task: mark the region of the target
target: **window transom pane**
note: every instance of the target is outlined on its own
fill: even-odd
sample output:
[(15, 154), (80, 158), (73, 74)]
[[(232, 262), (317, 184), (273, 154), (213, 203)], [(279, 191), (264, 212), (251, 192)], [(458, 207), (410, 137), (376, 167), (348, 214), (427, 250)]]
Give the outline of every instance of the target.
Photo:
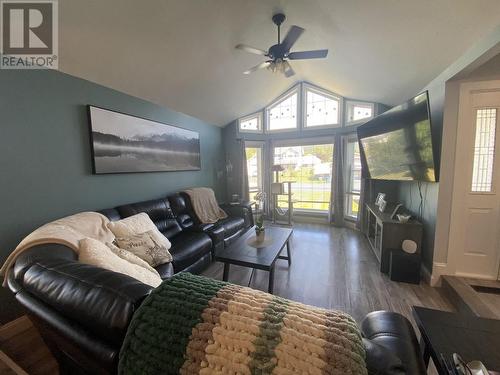
[(374, 116), (374, 107), (372, 103), (348, 102), (347, 105), (347, 123), (354, 123), (359, 122), (363, 120), (368, 120)]
[(311, 90), (306, 90), (306, 127), (333, 125), (339, 125), (339, 101), (338, 99), (323, 95)]
[(254, 114), (256, 115), (246, 117), (239, 120), (239, 125), (240, 131), (259, 131), (262, 129), (261, 120), (261, 115), (259, 114)]
[(297, 99), (298, 95), (296, 91), (293, 94), (269, 108), (268, 112), (269, 130), (273, 131), (274, 130), (292, 129), (297, 127)]

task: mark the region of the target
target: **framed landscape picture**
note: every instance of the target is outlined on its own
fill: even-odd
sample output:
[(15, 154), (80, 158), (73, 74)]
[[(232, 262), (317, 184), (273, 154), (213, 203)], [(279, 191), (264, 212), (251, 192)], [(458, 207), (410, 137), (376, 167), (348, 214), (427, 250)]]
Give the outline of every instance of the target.
[(88, 109), (90, 129), (93, 169), (93, 174), (124, 173), (170, 171), (201, 170), (199, 133), (170, 125), (89, 105)]

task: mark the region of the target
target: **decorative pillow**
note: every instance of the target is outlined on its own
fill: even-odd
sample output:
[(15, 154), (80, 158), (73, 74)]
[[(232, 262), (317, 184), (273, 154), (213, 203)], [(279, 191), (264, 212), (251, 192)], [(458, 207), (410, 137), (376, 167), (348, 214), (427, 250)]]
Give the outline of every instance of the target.
[(160, 276), (156, 270), (138, 265), (141, 263), (136, 260), (133, 262), (124, 259), (116, 254), (105, 244), (97, 240), (90, 238), (85, 238), (79, 241), (79, 261), (88, 264), (103, 268), (130, 276), (146, 284), (156, 287), (161, 284), (162, 280)]
[(155, 231), (155, 239), (164, 247), (168, 250), (171, 246), (170, 241), (164, 236), (161, 233), (151, 219), (146, 213), (140, 213), (135, 215), (134, 215), (118, 221), (112, 221), (107, 224), (108, 227), (117, 238), (125, 238), (144, 233), (148, 231)]
[(106, 245), (110, 250), (121, 258), (129, 262), (137, 265), (147, 269), (154, 273), (158, 272), (157, 271), (147, 263), (147, 262), (140, 258), (136, 255), (129, 251), (120, 248), (113, 243), (106, 243)]
[(116, 240), (117, 245), (122, 249), (129, 251), (145, 261), (151, 266), (155, 267), (161, 264), (172, 262), (172, 257), (164, 243), (161, 237), (165, 238), (161, 233), (157, 233), (153, 229), (144, 233), (134, 235), (126, 237), (117, 237)]

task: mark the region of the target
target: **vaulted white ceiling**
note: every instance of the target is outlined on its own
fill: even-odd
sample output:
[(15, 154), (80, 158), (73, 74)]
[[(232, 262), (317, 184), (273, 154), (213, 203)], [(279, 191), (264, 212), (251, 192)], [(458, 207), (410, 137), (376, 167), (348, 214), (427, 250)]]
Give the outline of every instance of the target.
[[(498, 0), (274, 0), (59, 0), (60, 70), (188, 114), (221, 127), (236, 118), (261, 108), (296, 81), (308, 81), (344, 96), (394, 105), (415, 94), (477, 41), (500, 24), (500, 6)], [(245, 77), (242, 72), (265, 59), (261, 56), (253, 55), (234, 49), (235, 44), (242, 43), (265, 49), (276, 43), (276, 28), (270, 17), (278, 10), (286, 13), (287, 19), (282, 28), (283, 35), (293, 23), (307, 29), (292, 50), (330, 49), (327, 60), (293, 61), (293, 67), (297, 74), (289, 78), (263, 70)]]

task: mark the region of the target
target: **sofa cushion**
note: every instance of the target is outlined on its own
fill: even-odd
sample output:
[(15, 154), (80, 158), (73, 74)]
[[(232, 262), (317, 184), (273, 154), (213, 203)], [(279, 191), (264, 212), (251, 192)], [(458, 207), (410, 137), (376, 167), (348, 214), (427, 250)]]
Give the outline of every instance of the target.
[(203, 256), (211, 252), (212, 242), (210, 238), (207, 234), (193, 231), (183, 231), (183, 232), (170, 239), (172, 244), (170, 249), (173, 259), (172, 264), (176, 273), (181, 271), (190, 265), (194, 263)]
[(177, 221), (174, 213), (170, 207), (169, 201), (165, 199), (157, 199), (136, 203), (119, 206), (116, 209), (120, 214), (122, 218), (124, 218), (135, 215), (142, 212), (146, 213), (161, 232), (167, 233), (166, 237), (171, 237), (182, 230)]
[(240, 217), (231, 216), (221, 220), (217, 223), (218, 225), (223, 227), (225, 232), (223, 237), (227, 238), (230, 237), (240, 230), (244, 228), (244, 219)]

